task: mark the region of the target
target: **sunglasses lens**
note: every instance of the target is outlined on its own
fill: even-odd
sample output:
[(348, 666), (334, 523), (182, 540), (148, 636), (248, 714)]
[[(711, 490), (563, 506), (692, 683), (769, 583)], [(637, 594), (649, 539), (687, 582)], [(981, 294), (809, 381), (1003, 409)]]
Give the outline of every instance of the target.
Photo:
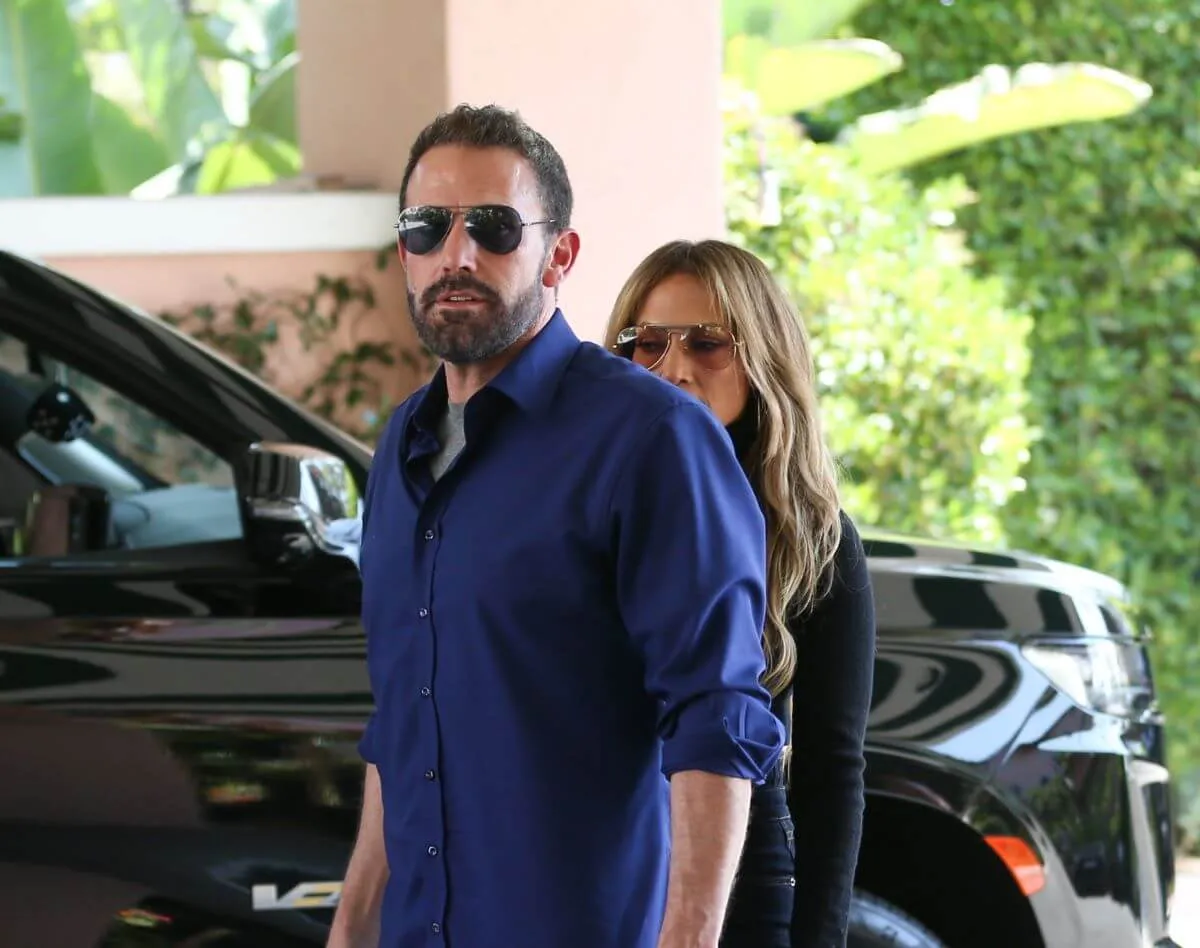
[(628, 327), (618, 335), (615, 348), (623, 356), (647, 368), (654, 368), (661, 363), (671, 344), (673, 335), (681, 338), (681, 348), (691, 362), (699, 368), (710, 371), (720, 371), (728, 367), (733, 360), (736, 347), (732, 334), (722, 327), (696, 325), (686, 329), (649, 326)]
[(725, 368), (731, 363), (734, 352), (734, 340), (729, 331), (720, 327), (698, 326), (690, 329), (685, 338), (685, 348), (699, 366), (712, 371), (718, 371)]
[(619, 337), (621, 352), (625, 357), (647, 368), (652, 368), (660, 362), (665, 354), (670, 341), (668, 332), (652, 327), (640, 327)]
[(473, 240), (484, 250), (492, 254), (503, 255), (511, 253), (521, 244), (524, 228), (520, 215), (514, 208), (498, 205), (490, 205), (471, 208), (465, 215), (466, 230)]
[(447, 209), (424, 207), (407, 209), (401, 213), (397, 228), (399, 240), (408, 252), (417, 255), (428, 254), (441, 244), (449, 231), (454, 216)]

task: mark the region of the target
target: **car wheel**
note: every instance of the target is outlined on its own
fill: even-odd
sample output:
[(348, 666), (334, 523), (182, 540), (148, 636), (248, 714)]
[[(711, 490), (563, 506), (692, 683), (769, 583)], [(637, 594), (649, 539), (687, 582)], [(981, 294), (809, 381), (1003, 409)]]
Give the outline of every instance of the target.
[(884, 900), (864, 892), (855, 891), (850, 910), (847, 948), (946, 948), (945, 944), (923, 925), (900, 909)]

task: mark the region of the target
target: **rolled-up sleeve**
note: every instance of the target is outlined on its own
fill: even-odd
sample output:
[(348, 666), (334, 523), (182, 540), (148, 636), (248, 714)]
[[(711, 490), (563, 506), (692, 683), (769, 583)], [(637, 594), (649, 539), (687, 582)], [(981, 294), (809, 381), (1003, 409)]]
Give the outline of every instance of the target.
[(377, 734), (377, 714), (373, 711), (368, 720), (357, 746), (359, 755), (366, 764), (378, 764), (378, 756), (376, 748)]
[(782, 724), (770, 709), (770, 696), (760, 682), (765, 665), (761, 639), (765, 613), (765, 521), (724, 430), (703, 406), (692, 402), (672, 406), (647, 428), (614, 490), (612, 508), (617, 536), (616, 585), (621, 616), (644, 661), (646, 690), (659, 702), (664, 774), (693, 769), (762, 783), (781, 753), (785, 738)]

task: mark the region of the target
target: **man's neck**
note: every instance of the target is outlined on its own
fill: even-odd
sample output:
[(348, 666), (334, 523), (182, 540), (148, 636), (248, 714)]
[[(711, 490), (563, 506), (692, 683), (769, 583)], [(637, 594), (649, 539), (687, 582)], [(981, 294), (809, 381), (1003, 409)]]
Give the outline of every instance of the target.
[(448, 362), (444, 363), (448, 401), (457, 404), (463, 404), (494, 379), (508, 364), (512, 362), (548, 323), (556, 310), (552, 307), (543, 313), (530, 329), (505, 350), (490, 359), (472, 363), (457, 364)]

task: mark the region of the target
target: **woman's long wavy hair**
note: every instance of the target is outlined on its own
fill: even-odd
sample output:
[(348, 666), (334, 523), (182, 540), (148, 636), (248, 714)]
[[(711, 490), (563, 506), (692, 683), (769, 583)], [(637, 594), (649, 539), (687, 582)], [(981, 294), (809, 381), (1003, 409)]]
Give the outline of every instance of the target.
[(679, 273), (694, 276), (706, 286), (716, 308), (739, 341), (739, 350), (751, 391), (750, 405), (758, 411), (757, 439), (745, 463), (750, 480), (765, 507), (767, 527), (767, 621), (763, 636), (767, 663), (763, 683), (774, 696), (790, 686), (796, 670), (796, 646), (787, 628), (787, 619), (807, 612), (827, 591), (832, 578), (834, 556), (841, 538), (840, 505), (836, 466), (825, 441), (819, 410), (808, 336), (800, 316), (763, 262), (751, 253), (724, 241), (674, 241), (655, 250), (634, 270), (617, 297), (605, 334), (605, 345), (612, 347), (620, 330), (636, 323), (648, 295), (664, 280)]

